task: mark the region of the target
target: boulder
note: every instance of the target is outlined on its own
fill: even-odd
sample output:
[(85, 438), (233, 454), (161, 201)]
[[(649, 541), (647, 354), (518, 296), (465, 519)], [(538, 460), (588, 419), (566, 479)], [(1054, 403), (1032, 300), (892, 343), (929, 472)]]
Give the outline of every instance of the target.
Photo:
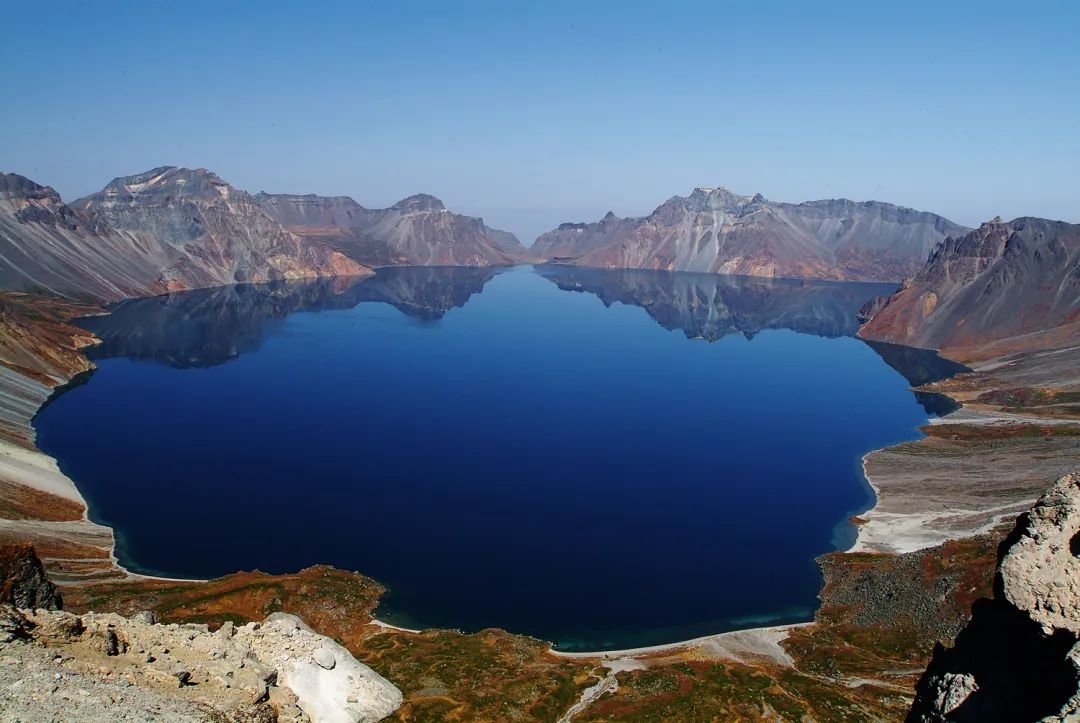
[(326, 637), (313, 632), (296, 616), (277, 613), (268, 618), (257, 630), (249, 634), (242, 627), (237, 633), (237, 639), (250, 635), (250, 645), (260, 661), (278, 670), (278, 685), (288, 687), (296, 695), (298, 707), (315, 723), (357, 723), (378, 721), (388, 716), (400, 707), (402, 700), (401, 692), (388, 681), (358, 661), (343, 647)]
[(1022, 721), (1080, 721), (1080, 472), (1064, 476), (1025, 513), (1001, 545), (993, 599), (976, 601), (971, 621), (957, 637), (952, 649), (937, 645), (930, 664), (916, 687), (916, 697), (907, 719), (911, 723)]

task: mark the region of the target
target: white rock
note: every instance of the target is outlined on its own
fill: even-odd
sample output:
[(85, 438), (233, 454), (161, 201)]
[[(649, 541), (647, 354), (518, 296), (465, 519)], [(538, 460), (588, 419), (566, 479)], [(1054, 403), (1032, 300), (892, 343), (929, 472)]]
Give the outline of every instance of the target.
[(332, 651), (331, 651), (325, 647), (320, 647), (314, 652), (312, 657), (315, 663), (324, 669), (331, 670), (336, 666), (336, 659)]

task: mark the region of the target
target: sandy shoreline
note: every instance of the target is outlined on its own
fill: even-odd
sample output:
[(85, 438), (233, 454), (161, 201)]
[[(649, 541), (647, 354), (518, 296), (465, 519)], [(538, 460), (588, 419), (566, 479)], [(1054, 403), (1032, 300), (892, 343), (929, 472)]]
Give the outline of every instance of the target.
[(725, 658), (745, 663), (752, 659), (764, 659), (786, 666), (791, 666), (793, 661), (781, 645), (791, 630), (813, 624), (812, 621), (784, 625), (741, 629), (712, 634), (684, 641), (618, 650), (594, 652), (564, 652), (552, 649), (551, 653), (561, 658), (612, 661), (623, 659), (634, 659), (690, 650), (699, 651), (707, 657)]

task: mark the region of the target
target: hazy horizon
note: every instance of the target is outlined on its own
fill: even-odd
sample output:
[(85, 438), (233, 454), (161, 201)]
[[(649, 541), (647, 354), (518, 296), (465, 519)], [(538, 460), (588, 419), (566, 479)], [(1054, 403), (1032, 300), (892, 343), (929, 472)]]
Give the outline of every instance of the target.
[(432, 193), (453, 209), (515, 233), (526, 244), (558, 223), (596, 220), (610, 210), (621, 216), (647, 214), (666, 199), (708, 185), (790, 202), (839, 197), (885, 201), (943, 215), (972, 227), (992, 217), (1038, 216), (1080, 222), (1072, 177), (1080, 152), (1080, 52), (1072, 38), (1080, 7), (1051, 1), (1028, 9), (1001, 3), (910, 4), (890, 9), (854, 3), (703, 3), (587, 5), (557, 2), (534, 6), (473, 2), (451, 8), (435, 3), (293, 5), (265, 2), (257, 10), (212, 4), (100, 6), (62, 2), (47, 8), (14, 7), (0, 33), (0, 53), (9, 68), (26, 68), (9, 76), (8, 106), (0, 121), (0, 167), (56, 188), (67, 201), (98, 190), (113, 178), (164, 165), (206, 167), (245, 191), (349, 195), (365, 206), (382, 207), (415, 193)]

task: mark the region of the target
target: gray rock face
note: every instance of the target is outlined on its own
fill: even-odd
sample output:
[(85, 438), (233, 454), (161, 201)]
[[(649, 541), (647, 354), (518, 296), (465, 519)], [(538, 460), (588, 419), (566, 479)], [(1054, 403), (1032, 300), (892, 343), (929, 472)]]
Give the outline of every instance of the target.
[(268, 214), (295, 234), (319, 241), (368, 266), (416, 265), (423, 266), (504, 266), (528, 260), (532, 257), (512, 233), (487, 227), (481, 219), (451, 213), (440, 200), (427, 194), (413, 195), (386, 209), (367, 209), (348, 197), (326, 197), (260, 193), (254, 198)]
[(867, 338), (926, 348), (975, 346), (1035, 332), (1045, 332), (1080, 320), (1080, 225), (1024, 217), (1006, 223), (996, 218), (968, 234), (948, 238), (935, 249), (925, 266), (885, 303), (867, 311), (872, 317), (859, 334)]
[(939, 645), (928, 668), (918, 684), (916, 699), (907, 720), (913, 722), (1076, 721), (1080, 715), (1080, 556), (1080, 471), (1061, 478), (1019, 521), (1000, 549), (994, 599), (978, 601), (973, 609), (973, 617), (950, 650)]
[(319, 242), (298, 238), (270, 217), (249, 194), (233, 187), (208, 170), (161, 167), (144, 173), (115, 179), (100, 192), (76, 201), (73, 207), (93, 214), (115, 228), (158, 240), (181, 255), (180, 260), (162, 272), (166, 284), (191, 288), (241, 282), (258, 282), (323, 275), (345, 275), (348, 271), (364, 272), (358, 265)]
[(6, 262), (0, 269), (0, 287), (49, 293), (97, 302), (246, 281), (254, 282), (322, 276), (363, 275), (370, 271), (325, 245), (296, 237), (274, 221), (245, 193), (234, 188), (209, 171), (164, 167), (133, 176), (115, 179), (103, 191), (66, 206), (54, 190), (13, 174), (0, 175), (0, 254)]
[(1027, 613), (1048, 637), (1060, 629), (1080, 637), (1080, 472), (1063, 478), (1022, 518), (1010, 539), (1010, 544), (1000, 563), (999, 571), (1000, 593), (1010, 605)]
[(153, 239), (139, 239), (133, 234), (113, 229), (99, 219), (65, 205), (55, 191), (16, 174), (0, 174), (0, 256), (5, 260), (0, 266), (0, 288), (24, 291), (32, 291), (90, 300), (114, 300), (130, 296), (163, 293), (166, 289), (160, 278), (161, 270), (175, 263), (179, 255)]
[(854, 202), (842, 199), (792, 204), (770, 202), (760, 195), (740, 196), (722, 188), (699, 188), (687, 197), (674, 196), (645, 218), (620, 219), (610, 213), (594, 224), (566, 224), (539, 237), (531, 248), (536, 255), (565, 263), (608, 268), (639, 268), (780, 277), (897, 281), (918, 271), (932, 247), (947, 236), (968, 230), (937, 215), (878, 202)]

